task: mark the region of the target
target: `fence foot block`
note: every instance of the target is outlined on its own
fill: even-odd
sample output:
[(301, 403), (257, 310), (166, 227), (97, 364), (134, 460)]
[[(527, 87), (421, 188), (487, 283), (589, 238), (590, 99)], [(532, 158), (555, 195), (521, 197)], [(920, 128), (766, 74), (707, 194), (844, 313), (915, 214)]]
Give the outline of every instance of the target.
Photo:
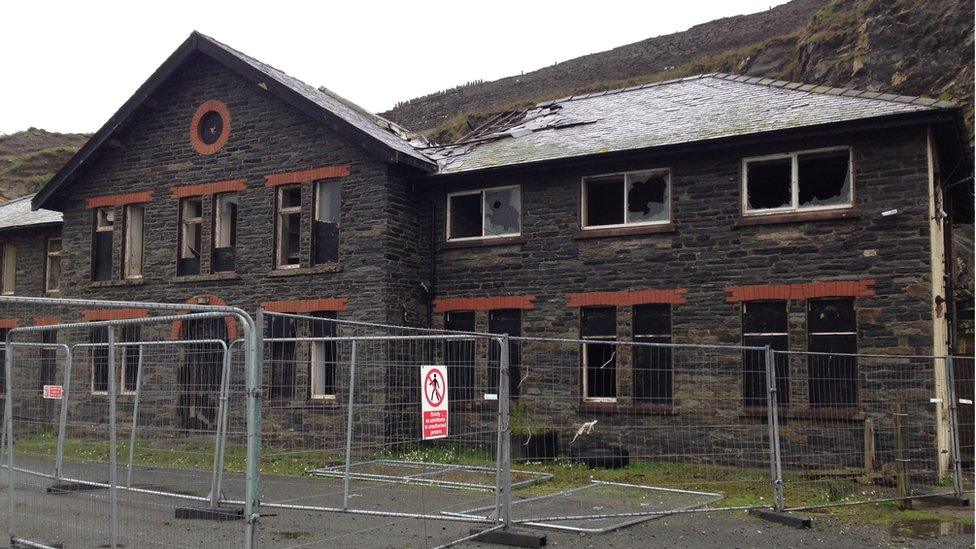
[(199, 507), (177, 507), (175, 510), (175, 518), (179, 519), (198, 520), (227, 521), (243, 520), (244, 516), (244, 512), (243, 508), (224, 507), (215, 508)]
[(54, 494), (63, 494), (75, 492), (100, 490), (107, 489), (106, 487), (84, 482), (58, 482), (47, 487), (47, 492)]
[(472, 540), (488, 543), (521, 547), (539, 548), (546, 545), (547, 539), (546, 535), (534, 534), (527, 532), (522, 532), (515, 530), (500, 530), (486, 531), (482, 533), (482, 530), (473, 527), (470, 531), (471, 535), (480, 534)]
[(966, 507), (970, 506), (970, 499), (964, 496), (946, 495), (937, 495), (926, 498), (927, 502), (947, 506), (957, 506)]
[(797, 528), (807, 529), (812, 527), (811, 518), (794, 515), (786, 512), (778, 512), (768, 509), (751, 509), (747, 512), (752, 515), (769, 521), (787, 525)]

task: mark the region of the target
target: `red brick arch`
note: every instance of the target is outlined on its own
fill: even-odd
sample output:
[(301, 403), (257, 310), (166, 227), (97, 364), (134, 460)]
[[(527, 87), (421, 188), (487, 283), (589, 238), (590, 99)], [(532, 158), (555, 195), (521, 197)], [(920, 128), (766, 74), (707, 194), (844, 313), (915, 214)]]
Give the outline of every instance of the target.
[[(200, 299), (206, 299), (206, 305), (227, 306), (227, 303), (222, 299), (213, 295), (200, 295), (189, 298), (187, 304), (201, 304)], [(224, 319), (229, 340), (234, 341), (238, 336), (238, 331), (236, 317), (227, 315)], [(182, 320), (173, 321), (171, 336), (171, 340), (180, 340), (184, 321)], [(189, 314), (193, 311), (183, 310), (178, 314)]]
[[(221, 150), (229, 139), (231, 128), (231, 116), (229, 111), (225, 104), (218, 100), (207, 100), (200, 105), (193, 116), (190, 126), (190, 142), (192, 147), (201, 155), (211, 155)], [(201, 121), (204, 115), (211, 111), (215, 112), (222, 118), (222, 130), (220, 135), (216, 141), (212, 144), (207, 144), (202, 141), (199, 136), (199, 129)]]

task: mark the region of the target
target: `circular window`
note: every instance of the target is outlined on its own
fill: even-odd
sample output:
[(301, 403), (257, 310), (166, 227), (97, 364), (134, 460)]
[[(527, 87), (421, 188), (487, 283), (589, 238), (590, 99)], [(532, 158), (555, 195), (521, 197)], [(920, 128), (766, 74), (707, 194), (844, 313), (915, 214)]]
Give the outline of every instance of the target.
[(230, 112), (222, 102), (215, 100), (208, 100), (198, 107), (190, 126), (190, 139), (192, 147), (199, 153), (205, 155), (211, 155), (221, 150), (228, 140), (230, 131)]

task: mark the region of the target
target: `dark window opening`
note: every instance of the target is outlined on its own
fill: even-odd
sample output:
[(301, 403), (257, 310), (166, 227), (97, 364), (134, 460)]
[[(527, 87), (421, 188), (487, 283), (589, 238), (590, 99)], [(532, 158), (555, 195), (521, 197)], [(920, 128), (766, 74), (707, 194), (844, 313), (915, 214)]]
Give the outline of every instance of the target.
[(319, 264), (334, 263), (338, 261), (340, 226), (340, 208), (341, 204), (340, 183), (336, 181), (323, 181), (316, 184), (314, 227), (313, 240), (313, 264)]
[[(448, 375), (448, 389), (449, 403), (475, 400), (475, 340), (450, 340), (444, 342), (445, 350), (445, 359)], [(475, 313), (470, 311), (445, 312), (445, 329), (454, 331), (475, 332)]]
[(223, 126), (223, 120), (219, 113), (215, 111), (209, 111), (201, 117), (199, 125), (199, 137), (202, 142), (208, 145), (214, 144), (219, 138), (222, 132)]
[(202, 238), (202, 218), (203, 212), (202, 201), (200, 197), (182, 199), (180, 206), (180, 232), (179, 253), (177, 269), (178, 276), (195, 275), (200, 273)]
[(279, 188), (278, 203), (277, 235), (276, 239), (277, 257), (277, 268), (292, 268), (300, 266), (301, 240), (301, 186), (295, 185)]
[(747, 194), (748, 208), (753, 210), (764, 209), (787, 208), (792, 206), (792, 159), (788, 157), (771, 160), (748, 161), (747, 166)]
[(110, 208), (99, 208), (94, 211), (93, 233), (92, 268), (92, 281), (106, 281), (112, 279), (112, 264), (114, 221), (114, 210)]
[[(633, 347), (634, 379), (634, 400), (638, 402), (658, 404), (671, 404), (673, 398), (672, 379), (673, 365), (672, 348), (665, 347), (641, 345)], [(671, 306), (667, 304), (648, 304), (635, 306), (633, 310), (634, 340), (643, 343), (668, 344), (672, 343), (671, 320)]]
[[(743, 345), (751, 347), (764, 347), (768, 345), (772, 350), (789, 351), (787, 305), (786, 301), (769, 301), (767, 302), (747, 302), (743, 304)], [(766, 407), (768, 400), (767, 374), (765, 350), (744, 350), (743, 355), (743, 404), (747, 407)], [(789, 405), (789, 362), (788, 355), (775, 355), (774, 363), (777, 395), (776, 402), (778, 406)]]
[(616, 397), (616, 380), (617, 350), (615, 345), (596, 341), (612, 341), (616, 339), (616, 309), (612, 307), (586, 307), (581, 309), (581, 318), (580, 331), (581, 339), (591, 339), (595, 341), (582, 344), (582, 356), (584, 397), (594, 399), (612, 399)]
[(214, 244), (212, 262), (212, 272), (230, 272), (235, 270), (238, 206), (238, 195), (234, 193), (225, 193), (214, 196)]
[(838, 205), (850, 203), (851, 184), (849, 150), (807, 154), (798, 155), (798, 181), (799, 203), (800, 207), (813, 207)]
[(626, 178), (622, 175), (589, 178), (585, 180), (585, 221), (584, 226), (595, 226), (623, 224), (625, 220), (624, 204), (625, 200), (624, 191), (625, 187), (624, 182)]
[(858, 402), (858, 372), (856, 356), (842, 356), (857, 354), (856, 316), (853, 299), (818, 299), (808, 301), (808, 322), (809, 352), (826, 354), (808, 354), (809, 388), (810, 406), (823, 408), (856, 406)]
[[(39, 384), (42, 390), (44, 385), (51, 385), (55, 384), (57, 363), (56, 364), (57, 348), (53, 347), (42, 347), (40, 350), (40, 369)], [(41, 331), (41, 343), (48, 345), (52, 345), (56, 343), (57, 335), (56, 331)]]
[(669, 216), (668, 207), (669, 200), (668, 195), (669, 187), (666, 175), (660, 173), (648, 174), (638, 174), (628, 175), (627, 216), (627, 223), (638, 223), (667, 220)]
[[(337, 347), (336, 341), (316, 341), (312, 343), (310, 361), (310, 398), (334, 398), (336, 394)], [(337, 326), (334, 321), (337, 317), (336, 312), (315, 312), (310, 315), (323, 320), (312, 321), (312, 337), (337, 337)]]
[[(0, 394), (6, 395), (7, 391), (6, 380), (6, 345), (0, 345)], [(10, 329), (0, 329), (0, 335), (6, 342), (6, 337)]]
[[(516, 309), (511, 310), (493, 310), (489, 312), (488, 331), (494, 334), (507, 334), (512, 337), (521, 337), (521, 311)], [(509, 395), (512, 400), (518, 399), (521, 380), (520, 358), (521, 360), (520, 342), (516, 340), (509, 340)], [(495, 342), (489, 342), (489, 360), (492, 365), (490, 379), (490, 388), (497, 389), (499, 381), (499, 366), (500, 352), (499, 345)]]
[[(292, 398), (295, 393), (295, 365), (296, 341), (272, 341), (270, 345), (271, 372), (269, 392), (270, 398)], [(296, 338), (296, 327), (294, 319), (271, 315), (266, 326), (266, 338)]]
[[(137, 388), (137, 384), (139, 364), (139, 355), (140, 351), (138, 346), (128, 345), (122, 346), (122, 387), (121, 389), (123, 393), (135, 392)], [(141, 338), (141, 326), (131, 324), (129, 325), (124, 325), (122, 329), (122, 342), (138, 342)]]
[[(180, 388), (178, 415), (181, 428), (189, 430), (201, 430), (212, 431), (216, 424), (224, 355), (222, 346), (217, 343), (202, 343), (185, 344), (183, 355), (178, 367), (178, 377)], [(226, 322), (222, 318), (187, 320), (183, 325), (180, 336), (184, 340), (210, 340), (217, 339), (228, 342)]]
[(108, 360), (108, 348), (106, 344), (108, 343), (108, 328), (103, 326), (92, 328), (89, 335), (89, 343), (98, 345), (91, 348), (91, 361), (92, 383), (91, 388), (92, 392), (107, 392), (109, 383)]
[(476, 193), (450, 196), (450, 208), (448, 234), (449, 239), (482, 237), (482, 197), (480, 192)]

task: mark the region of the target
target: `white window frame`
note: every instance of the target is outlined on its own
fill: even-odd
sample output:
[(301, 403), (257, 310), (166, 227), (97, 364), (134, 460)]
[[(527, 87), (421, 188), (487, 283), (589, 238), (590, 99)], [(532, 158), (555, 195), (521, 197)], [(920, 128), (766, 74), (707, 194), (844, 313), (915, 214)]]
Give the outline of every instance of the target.
[[(124, 251), (122, 269), (124, 279), (131, 280), (139, 280), (143, 278), (143, 274), (145, 258), (145, 227), (146, 203), (135, 203), (126, 205), (124, 211), (124, 222), (125, 232), (123, 244)], [(141, 209), (142, 213), (138, 229), (140, 233), (140, 258), (138, 266), (138, 274), (131, 274), (132, 244), (133, 231), (134, 227), (132, 223), (132, 211), (136, 208)]]
[[(310, 399), (317, 400), (336, 400), (336, 393), (316, 393), (315, 390), (317, 378), (317, 365), (321, 366), (323, 370), (326, 366), (325, 358), (325, 345), (329, 343), (325, 341), (313, 341), (311, 345), (310, 354), (310, 380), (309, 393)], [(333, 363), (333, 367), (338, 371), (338, 364)]]
[[(240, 211), (240, 192), (224, 192), (213, 195), (213, 203), (212, 208), (214, 219), (214, 228), (212, 242), (212, 248), (219, 248), (221, 236), (225, 228), (223, 225), (227, 220), (224, 219), (222, 214), (223, 210), (220, 207), (222, 201), (230, 198), (234, 199), (233, 203), (237, 204), (236, 216), (239, 217)], [(236, 218), (235, 223), (239, 226), (240, 220)]]
[(275, 207), (275, 235), (274, 264), (276, 269), (296, 269), (301, 267), (301, 255), (299, 252), (299, 263), (295, 264), (283, 263), (282, 232), (282, 220), (284, 216), (297, 213), (299, 217), (300, 230), (301, 228), (302, 204), (301, 198), (298, 206), (286, 207), (282, 206), (282, 198), (286, 189), (297, 189), (301, 194), (301, 185), (281, 185), (276, 188)]
[[(741, 177), (740, 200), (742, 215), (747, 216), (757, 216), (800, 212), (848, 209), (854, 207), (855, 187), (853, 149), (849, 146), (837, 146), (824, 148), (801, 150), (753, 157), (743, 158), (741, 166)], [(819, 206), (799, 206), (799, 178), (798, 160), (801, 155), (833, 152), (848, 151), (848, 175), (850, 182), (849, 203)], [(784, 159), (791, 159), (791, 205), (775, 208), (751, 209), (748, 204), (748, 163), (755, 162)]]
[[(587, 402), (605, 402), (614, 403), (618, 401), (618, 396), (610, 397), (593, 397), (587, 396), (589, 383), (588, 374), (588, 354), (587, 349), (588, 343), (582, 343), (582, 353), (583, 383), (582, 392), (583, 400)], [(612, 343), (617, 341), (617, 337), (601, 336), (580, 336), (584, 340), (590, 340), (596, 342), (608, 342)], [(612, 345), (614, 348), (614, 355), (616, 359), (617, 345)], [(614, 387), (614, 394), (617, 394), (617, 387)], [(615, 361), (614, 369), (618, 366), (617, 361)], [(617, 373), (619, 376), (619, 369)]]
[[(618, 228), (663, 225), (669, 225), (672, 221), (672, 204), (673, 198), (672, 177), (670, 167), (648, 169), (588, 175), (581, 178), (580, 189), (580, 229), (585, 230), (596, 230)], [(666, 208), (667, 216), (665, 220), (630, 222), (626, 221), (628, 209), (629, 208), (627, 186), (630, 181), (629, 177), (635, 174), (664, 174), (667, 184), (667, 195)], [(586, 200), (587, 180), (614, 176), (623, 176), (624, 180), (623, 205), (623, 211), (624, 223), (604, 225), (590, 225), (586, 223), (588, 213)]]
[[(62, 252), (63, 240), (60, 236), (53, 238), (48, 238), (46, 242), (45, 253), (45, 269), (44, 278), (45, 292), (50, 293), (56, 293), (60, 291), (60, 263)], [(51, 265), (52, 261), (56, 261), (59, 268), (58, 284), (52, 288), (51, 281)], [(57, 252), (51, 252), (51, 242), (58, 241), (60, 244)]]
[[(203, 197), (199, 196), (190, 196), (183, 198), (180, 202), (180, 232), (178, 258), (183, 259), (193, 257), (192, 254), (188, 255), (184, 255), (184, 249), (188, 248), (188, 237), (192, 226), (196, 225), (200, 225), (201, 237), (199, 247), (196, 251), (201, 262), (202, 262), (203, 232)], [(195, 217), (187, 217), (187, 205), (194, 201), (199, 202), (200, 206), (200, 215)]]
[(121, 364), (119, 370), (119, 379), (117, 387), (118, 387), (120, 395), (134, 395), (138, 388), (133, 388), (127, 391), (125, 382), (127, 370), (127, 363), (128, 353), (133, 353), (136, 371), (137, 371), (137, 384), (138, 382), (138, 363), (139, 361), (138, 356), (141, 345), (119, 345), (122, 349), (122, 355), (120, 359)]
[[(522, 199), (521, 184), (483, 188), (471, 190), (453, 192), (447, 194), (447, 206), (446, 211), (447, 215), (445, 221), (447, 241), (452, 242), (457, 242), (503, 238), (508, 238), (521, 236), (522, 220)], [(489, 192), (505, 190), (510, 190), (512, 189), (518, 189), (518, 211), (519, 229), (517, 232), (488, 235), (485, 234), (485, 217), (487, 213), (485, 207), (485, 194)], [(451, 209), (452, 198), (458, 196), (475, 195), (481, 194), (480, 210), (481, 224), (481, 236), (466, 237), (452, 237), (451, 230), (452, 207)]]
[[(2, 253), (2, 258), (0, 258), (0, 292), (4, 295), (14, 295), (16, 286), (17, 251), (15, 245), (9, 242), (4, 242), (0, 248), (0, 253)], [(6, 284), (9, 273), (10, 284)], [(10, 273), (7, 269), (11, 269)]]

